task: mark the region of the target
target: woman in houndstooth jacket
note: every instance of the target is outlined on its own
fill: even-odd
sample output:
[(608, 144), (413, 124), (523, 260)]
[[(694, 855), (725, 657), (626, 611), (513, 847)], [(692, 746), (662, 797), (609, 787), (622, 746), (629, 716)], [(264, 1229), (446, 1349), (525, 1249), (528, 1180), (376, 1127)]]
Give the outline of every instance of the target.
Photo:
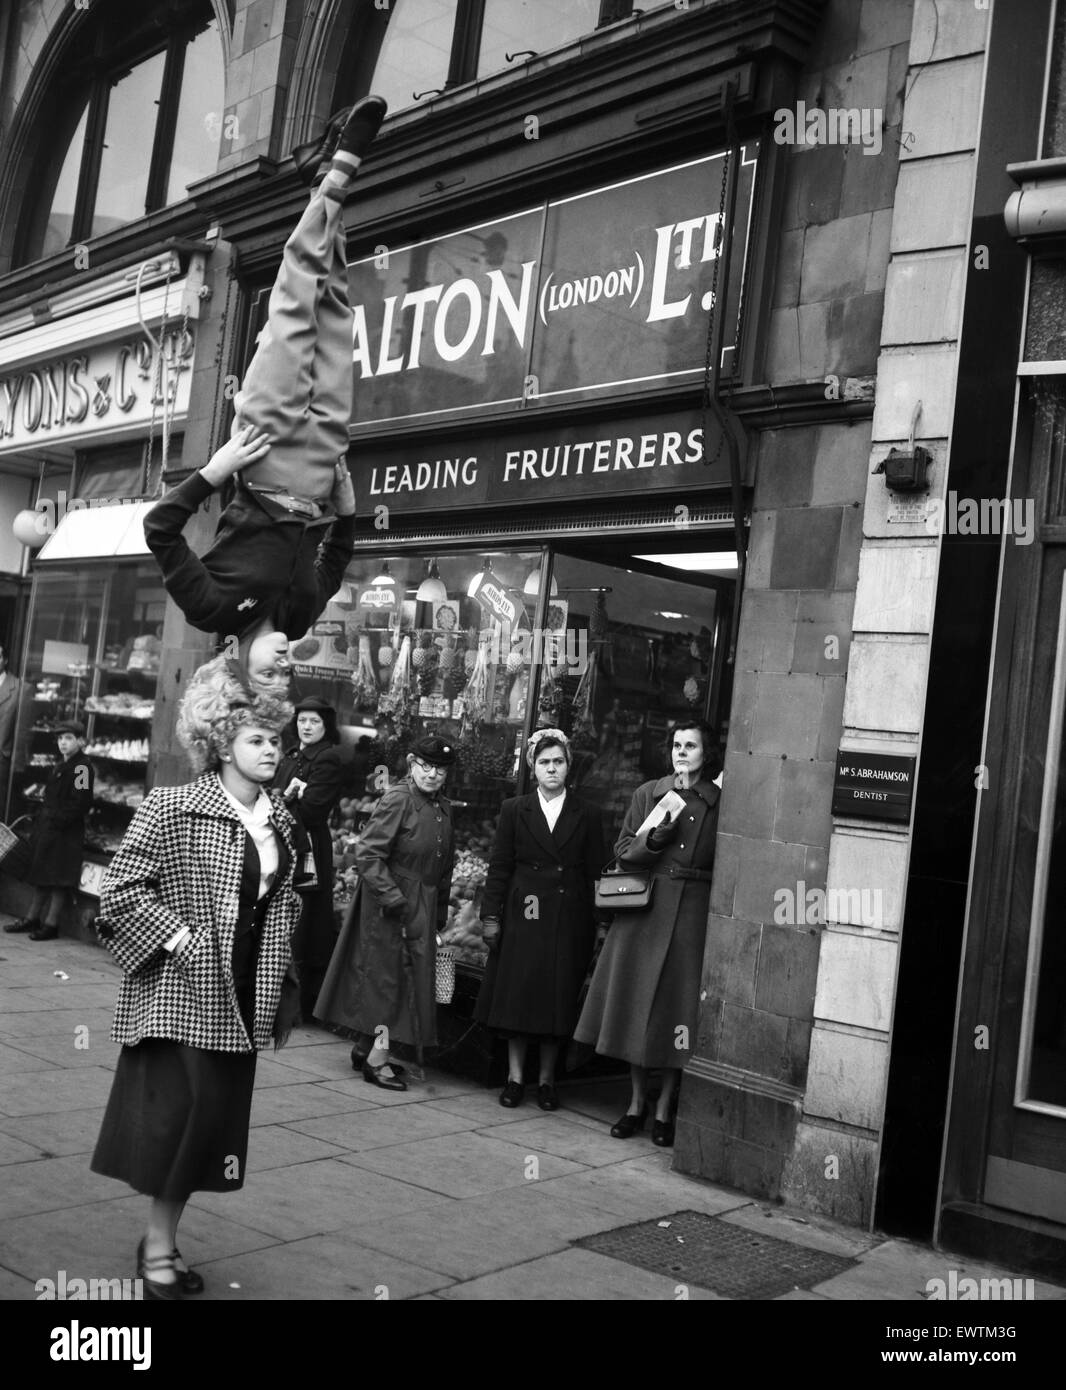
[(218, 673), (193, 679), (179, 712), (178, 733), (200, 775), (189, 785), (154, 789), (139, 809), (104, 880), (98, 932), (124, 970), (112, 1038), (123, 1046), (91, 1167), (152, 1197), (146, 1236), (138, 1249), (138, 1271), (147, 1298), (172, 1299), (203, 1289), (202, 1278), (185, 1267), (176, 1245), (176, 1228), (186, 1200), (194, 1190), (227, 1191), (242, 1187), (257, 1050), (282, 1040), (296, 1010), (289, 940), (301, 907), (292, 885), (294, 858), (291, 818), (279, 796), (265, 792), (278, 767), (281, 729), (291, 716), (291, 705), (265, 697), (246, 700)]

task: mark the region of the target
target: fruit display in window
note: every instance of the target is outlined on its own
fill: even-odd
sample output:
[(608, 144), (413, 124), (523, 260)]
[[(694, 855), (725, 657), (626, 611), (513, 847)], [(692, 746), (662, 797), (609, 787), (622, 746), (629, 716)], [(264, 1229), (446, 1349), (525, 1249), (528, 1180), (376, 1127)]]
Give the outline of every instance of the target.
[(372, 665), (369, 636), (359, 636), (357, 665), (352, 675), (353, 695), (356, 708), (376, 705), (379, 691), (376, 674)]
[(398, 655), (394, 663), (388, 690), (380, 698), (378, 704), (379, 711), (384, 714), (402, 715), (407, 709), (409, 698), (409, 685), (411, 670), (411, 640), (409, 636), (405, 636), (402, 641)]

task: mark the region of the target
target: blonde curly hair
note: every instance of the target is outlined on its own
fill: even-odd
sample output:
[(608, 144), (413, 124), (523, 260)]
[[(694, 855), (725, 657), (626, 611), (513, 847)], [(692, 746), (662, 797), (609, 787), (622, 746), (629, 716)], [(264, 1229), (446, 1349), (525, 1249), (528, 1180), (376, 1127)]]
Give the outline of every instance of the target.
[(195, 774), (217, 769), (225, 752), (242, 726), (252, 725), (280, 733), (293, 717), (292, 703), (271, 696), (252, 693), (241, 677), (239, 668), (232, 660), (219, 656), (200, 667), (193, 675), (180, 703), (176, 728), (177, 737), (186, 749)]

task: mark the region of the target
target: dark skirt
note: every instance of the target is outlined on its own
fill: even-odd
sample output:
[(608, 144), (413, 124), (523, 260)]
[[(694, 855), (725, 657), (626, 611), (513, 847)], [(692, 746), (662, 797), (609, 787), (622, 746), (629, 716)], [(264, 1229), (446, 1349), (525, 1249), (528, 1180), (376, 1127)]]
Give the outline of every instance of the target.
[(168, 1200), (183, 1200), (196, 1191), (235, 1191), (243, 1186), (257, 1053), (224, 1053), (195, 1048), (169, 1040), (151, 1038), (122, 1049), (91, 1167), (95, 1172), (124, 1181), (140, 1193)]

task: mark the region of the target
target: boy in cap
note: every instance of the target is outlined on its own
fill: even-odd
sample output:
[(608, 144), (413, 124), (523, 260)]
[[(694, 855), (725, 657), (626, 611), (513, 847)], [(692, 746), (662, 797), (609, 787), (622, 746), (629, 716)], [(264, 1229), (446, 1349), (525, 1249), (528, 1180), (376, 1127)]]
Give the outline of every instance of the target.
[(6, 925), (3, 930), (8, 933), (28, 932), (32, 941), (43, 941), (57, 938), (60, 914), (71, 889), (79, 885), (82, 865), (85, 819), (92, 805), (94, 790), (94, 770), (82, 752), (85, 745), (85, 727), (78, 719), (58, 724), (55, 729), (60, 760), (51, 771), (45, 785), (43, 804), (30, 839), (31, 862), (25, 878), (36, 889), (32, 906), (27, 918)]
[[(371, 95), (331, 122), (319, 150), (321, 156), (310, 202), (286, 245), (270, 299), (268, 319), (235, 401), (236, 413), (230, 438), (208, 462), (153, 507), (145, 520), (145, 538), (160, 566), (168, 592), (194, 627), (238, 640), (242, 665), (248, 666), (254, 640), (274, 659), (287, 641), (303, 636), (340, 584), (353, 546), (355, 497), (346, 462), (352, 399), (352, 311), (349, 304), (343, 205), (348, 189), (385, 115), (386, 103)], [(243, 470), (234, 499), (223, 512), (214, 543), (202, 557), (195, 557), (180, 534), (188, 520), (209, 495)]]

